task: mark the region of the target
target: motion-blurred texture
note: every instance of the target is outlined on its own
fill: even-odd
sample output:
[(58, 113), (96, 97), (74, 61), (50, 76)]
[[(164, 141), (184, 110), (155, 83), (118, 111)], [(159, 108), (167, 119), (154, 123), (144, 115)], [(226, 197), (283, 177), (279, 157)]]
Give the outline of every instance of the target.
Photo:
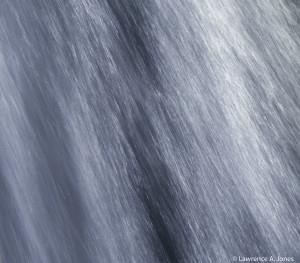
[(294, 262), (300, 262), (300, 4), (297, 0), (21, 0), (0, 0), (0, 257), (3, 263), (88, 263), (125, 262), (220, 263), (233, 262), (233, 257), (293, 257)]

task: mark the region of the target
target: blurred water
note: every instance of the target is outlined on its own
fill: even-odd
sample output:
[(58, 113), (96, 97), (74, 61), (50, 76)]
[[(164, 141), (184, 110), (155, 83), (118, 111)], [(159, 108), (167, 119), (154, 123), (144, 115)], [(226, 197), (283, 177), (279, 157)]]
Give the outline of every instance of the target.
[(294, 262), (300, 262), (300, 54), (299, 0), (255, 0), (177, 0), (171, 1), (103, 0), (0, 0), (0, 257), (3, 263), (132, 262), (233, 262), (233, 257), (293, 257)]

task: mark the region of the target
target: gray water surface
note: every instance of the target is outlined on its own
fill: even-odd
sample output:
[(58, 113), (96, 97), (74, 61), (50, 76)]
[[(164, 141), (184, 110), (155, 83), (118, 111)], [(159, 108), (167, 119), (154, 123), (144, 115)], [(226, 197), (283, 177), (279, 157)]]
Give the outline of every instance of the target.
[(290, 261), (300, 262), (300, 5), (298, 0), (150, 0), (0, 0), (0, 263), (92, 263), (121, 262), (224, 263), (249, 257), (290, 257)]

